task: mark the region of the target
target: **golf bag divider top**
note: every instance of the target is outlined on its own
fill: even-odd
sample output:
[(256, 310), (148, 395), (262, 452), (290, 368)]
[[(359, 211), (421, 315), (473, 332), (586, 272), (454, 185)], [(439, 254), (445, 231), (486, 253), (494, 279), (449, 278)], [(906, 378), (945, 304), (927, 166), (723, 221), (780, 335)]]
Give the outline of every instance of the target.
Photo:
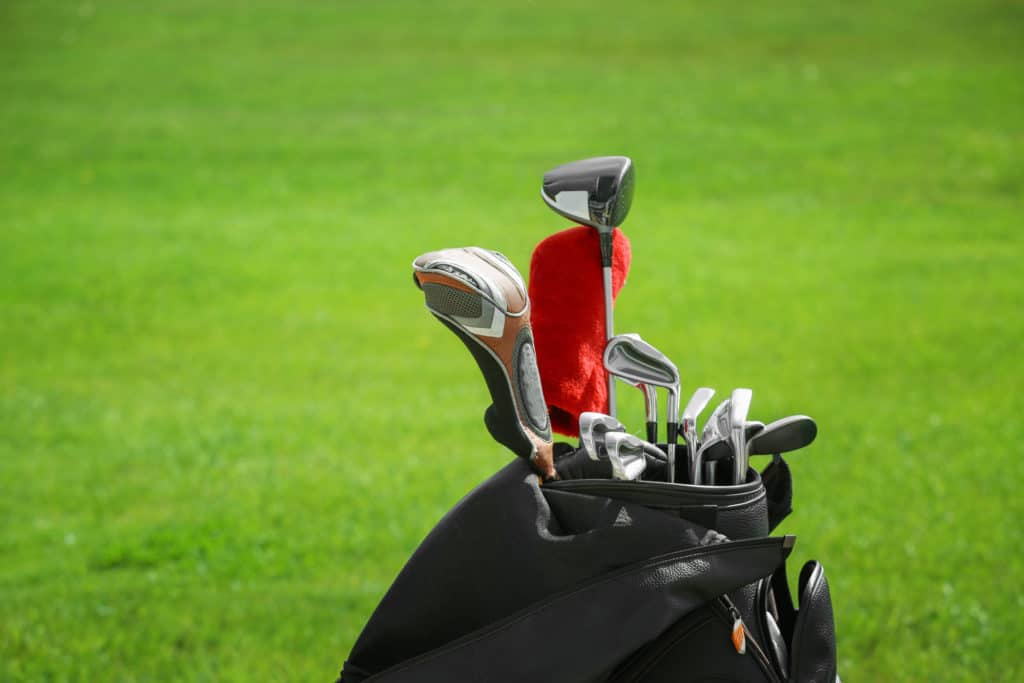
[(746, 483), (734, 486), (698, 486), (651, 481), (615, 481), (607, 479), (583, 479), (552, 481), (545, 484), (546, 488), (600, 496), (637, 504), (685, 519), (718, 532), (732, 539), (755, 538), (766, 536), (771, 532), (767, 507), (768, 496), (760, 475), (752, 471)]

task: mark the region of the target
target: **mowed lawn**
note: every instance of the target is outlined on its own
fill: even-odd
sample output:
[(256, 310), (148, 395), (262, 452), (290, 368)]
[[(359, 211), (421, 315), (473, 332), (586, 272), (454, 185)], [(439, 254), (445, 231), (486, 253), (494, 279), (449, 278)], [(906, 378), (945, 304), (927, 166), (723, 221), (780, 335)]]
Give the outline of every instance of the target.
[[(629, 154), (637, 165), (637, 194), (626, 227), (635, 260), (615, 312), (618, 331), (637, 331), (676, 360), (686, 393), (700, 385), (754, 388), (753, 419), (808, 412), (819, 421), (818, 441), (793, 457), (796, 511), (779, 531), (799, 536), (792, 567), (811, 557), (822, 560), (832, 583), (844, 681), (1022, 680), (1024, 558), (1021, 355), (1024, 336), (1024, 5), (1018, 2), (867, 3), (165, 2), (0, 2), (0, 681), (331, 681), (377, 602), (416, 544), (450, 506), (512, 457), (483, 430), (486, 388), (463, 346), (427, 313), (411, 281), (411, 259), (428, 249), (474, 244), (501, 250), (526, 272), (534, 244), (568, 225), (538, 198), (541, 174), (556, 163), (599, 154)], [(620, 410), (639, 434), (643, 426), (641, 394), (622, 386)]]

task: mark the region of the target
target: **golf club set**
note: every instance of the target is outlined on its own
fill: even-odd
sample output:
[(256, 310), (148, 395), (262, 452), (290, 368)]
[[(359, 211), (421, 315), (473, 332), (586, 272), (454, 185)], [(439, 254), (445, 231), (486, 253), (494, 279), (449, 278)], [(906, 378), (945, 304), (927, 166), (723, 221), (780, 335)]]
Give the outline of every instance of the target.
[[(554, 211), (582, 225), (568, 230), (578, 261), (554, 254), (555, 281), (538, 277), (538, 247), (531, 262), (531, 289), (508, 257), (477, 246), (431, 251), (413, 260), (413, 276), (429, 311), (464, 343), (483, 374), (491, 400), (483, 421), (492, 438), (519, 456), (468, 493), (436, 525), (416, 549), (372, 614), (344, 664), (338, 683), (429, 681), (664, 683), (689, 680), (839, 683), (830, 589), (821, 564), (811, 559), (801, 568), (794, 600), (785, 568), (796, 537), (770, 535), (792, 511), (792, 476), (783, 455), (813, 443), (818, 429), (810, 416), (794, 415), (766, 423), (750, 419), (752, 390), (738, 387), (716, 406), (699, 430), (698, 421), (716, 395), (714, 389), (700, 386), (681, 409), (681, 375), (670, 358), (636, 334), (614, 334), (612, 318), (613, 285), (623, 283), (629, 247), (619, 227), (630, 209), (636, 176), (629, 157), (592, 158), (558, 166), (544, 175), (541, 197)], [(622, 381), (643, 391), (646, 423), (643, 438), (633, 434), (616, 417), (615, 381)], [(599, 261), (604, 297), (578, 283), (556, 292), (535, 285), (557, 281), (563, 271), (597, 274)], [(748, 466), (752, 456), (773, 456), (761, 472)], [(579, 445), (553, 441), (554, 431), (579, 437)], [(662, 431), (657, 392), (668, 393)], [(582, 309), (552, 306), (549, 301), (582, 303)], [(568, 317), (569, 328), (550, 323)]]
[[(798, 414), (766, 424), (748, 419), (753, 391), (740, 387), (715, 408), (698, 437), (697, 420), (715, 393), (712, 388), (698, 388), (679, 416), (680, 373), (670, 358), (635, 333), (614, 335), (612, 287), (613, 231), (628, 215), (635, 185), (635, 169), (627, 156), (592, 158), (559, 166), (545, 174), (541, 196), (555, 212), (598, 231), (602, 271), (606, 344), (602, 360), (607, 373), (608, 413), (589, 411), (579, 414), (580, 449), (574, 453), (553, 444), (530, 322), (530, 302), (524, 280), (512, 263), (501, 253), (475, 247), (428, 252), (414, 261), (414, 281), (424, 292), (427, 308), (462, 340), (476, 359), (494, 401), (485, 414), (485, 424), (494, 439), (530, 460), (543, 478), (578, 478), (607, 477), (623, 480), (655, 480), (696, 485), (737, 485), (746, 482), (750, 455), (776, 455), (808, 446), (816, 437), (817, 427), (812, 418)], [(646, 441), (634, 436), (616, 418), (616, 378), (644, 392), (646, 415)], [(658, 446), (658, 387), (667, 391), (666, 440)], [(676, 453), (679, 436), (685, 441), (686, 467), (677, 469)], [(720, 472), (722, 463), (728, 466), (728, 474)]]

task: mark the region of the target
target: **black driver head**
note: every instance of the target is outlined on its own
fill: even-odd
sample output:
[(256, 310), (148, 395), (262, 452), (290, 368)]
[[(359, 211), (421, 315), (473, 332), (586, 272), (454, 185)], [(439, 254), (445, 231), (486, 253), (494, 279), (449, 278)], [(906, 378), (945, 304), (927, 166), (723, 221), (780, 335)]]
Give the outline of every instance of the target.
[(630, 158), (623, 156), (604, 156), (575, 161), (557, 167), (544, 174), (541, 198), (556, 212), (570, 219), (596, 228), (602, 232), (609, 232), (624, 221), (631, 206), (635, 176), (633, 164)]
[(817, 427), (813, 419), (804, 415), (793, 415), (775, 421), (765, 426), (763, 430), (751, 438), (748, 442), (748, 450), (751, 455), (771, 455), (793, 451), (804, 447), (812, 443), (816, 437)]

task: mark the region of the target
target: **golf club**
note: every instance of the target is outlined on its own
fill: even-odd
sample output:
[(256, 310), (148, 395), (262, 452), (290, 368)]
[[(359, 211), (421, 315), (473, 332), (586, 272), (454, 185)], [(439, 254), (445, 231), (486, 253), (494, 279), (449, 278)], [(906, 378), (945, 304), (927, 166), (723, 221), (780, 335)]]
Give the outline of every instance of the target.
[(698, 388), (684, 408), (680, 422), (683, 435), (687, 448), (687, 458), (689, 481), (694, 484), (700, 484), (700, 474), (696, 467), (696, 457), (698, 442), (696, 431), (696, 422), (698, 417), (715, 393), (714, 389), (706, 387)]
[(637, 480), (645, 470), (647, 466), (646, 454), (651, 454), (660, 458), (666, 458), (665, 454), (656, 447), (632, 435), (619, 432), (610, 432), (605, 435), (605, 447), (608, 457), (612, 464), (613, 478), (625, 480)]
[(817, 427), (815, 422), (811, 417), (804, 415), (793, 415), (771, 422), (759, 433), (750, 438), (747, 444), (747, 455), (773, 455), (800, 449), (812, 443), (816, 439)]
[[(716, 473), (718, 462), (733, 457), (731, 435), (715, 434), (709, 441), (702, 443), (696, 458), (698, 471), (702, 472), (702, 479), (700, 483), (704, 484), (713, 485), (717, 483)], [(762, 431), (765, 427), (764, 423), (757, 421), (748, 421), (745, 426), (745, 440), (749, 441), (754, 436)]]
[(661, 352), (643, 340), (637, 335), (620, 335), (609, 340), (604, 353), (604, 364), (606, 368), (615, 368), (615, 374), (632, 377), (638, 382), (655, 387), (659, 386), (667, 389), (668, 393), (667, 415), (668, 479), (670, 483), (675, 481), (675, 451), (678, 423), (680, 377), (676, 366)]
[[(613, 229), (624, 221), (631, 205), (635, 181), (635, 172), (631, 159), (624, 156), (606, 156), (575, 161), (556, 167), (544, 174), (541, 195), (546, 204), (557, 213), (569, 219), (598, 229), (600, 243), (605, 310), (606, 340), (610, 340), (614, 334), (612, 302), (612, 287)], [(616, 416), (614, 378), (608, 377), (608, 414)]]
[(581, 443), (592, 460), (599, 460), (604, 448), (605, 435), (610, 432), (625, 432), (626, 428), (619, 420), (605, 414), (594, 412), (583, 412), (579, 418), (579, 429)]
[[(631, 365), (620, 364), (614, 367), (606, 365), (606, 369), (611, 374), (642, 390), (645, 398), (646, 432), (646, 439), (652, 443), (657, 443), (658, 430), (657, 425), (657, 415), (658, 409), (657, 392), (655, 387), (646, 383), (630, 374)], [(632, 338), (641, 341), (641, 337), (633, 332), (619, 336)]]
[(746, 447), (746, 425), (752, 398), (752, 390), (747, 388), (736, 388), (730, 397), (729, 424), (733, 449), (735, 455), (734, 466), (734, 484), (738, 485), (744, 483), (746, 479), (748, 466), (748, 457)]
[(439, 320), (453, 331), (471, 352), (485, 378), (493, 402), (484, 415), (485, 424), (492, 437), (521, 457), (527, 458), (544, 478), (557, 477), (553, 461), (552, 434), (535, 354), (529, 315), (529, 300), (525, 284), (520, 274), (507, 258), (497, 252), (476, 247), (466, 247), (429, 252), (418, 257), (413, 263), (415, 284), (424, 292), (426, 306)]

